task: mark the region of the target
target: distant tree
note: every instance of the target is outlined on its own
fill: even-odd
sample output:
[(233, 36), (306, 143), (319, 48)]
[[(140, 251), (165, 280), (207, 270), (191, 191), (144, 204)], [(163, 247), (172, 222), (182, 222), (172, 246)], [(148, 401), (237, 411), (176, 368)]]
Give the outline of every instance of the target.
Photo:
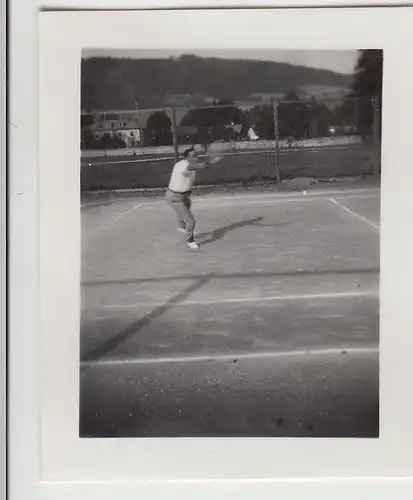
[(313, 137), (325, 137), (329, 135), (329, 129), (331, 124), (333, 120), (332, 113), (328, 106), (325, 103), (313, 101), (309, 106), (310, 122), (309, 131), (309, 135)]
[(218, 101), (217, 105), (222, 106), (234, 106), (234, 102), (232, 100), (228, 99), (222, 99)]
[(92, 131), (86, 128), (81, 131), (81, 149), (98, 149), (101, 145), (101, 141), (95, 138), (94, 133), (93, 135)]
[(122, 136), (118, 134), (113, 134), (109, 132), (106, 132), (103, 136), (100, 141), (95, 139), (97, 143), (95, 147), (99, 147), (98, 148), (102, 147), (105, 149), (121, 149), (126, 147), (126, 143)]
[(172, 140), (171, 121), (166, 113), (161, 111), (157, 111), (148, 118), (146, 132), (151, 139), (152, 145), (156, 146), (167, 145), (172, 145)]
[(331, 124), (341, 127), (357, 127), (357, 123), (358, 117), (357, 113), (358, 107), (358, 102), (353, 99), (347, 98), (343, 102), (339, 104), (333, 109), (332, 113)]
[[(306, 137), (310, 135), (310, 126), (311, 112), (307, 103), (296, 101), (298, 102), (280, 102), (278, 108), (278, 121), (280, 138), (293, 137), (297, 139)], [(268, 105), (256, 106), (249, 111), (249, 121), (255, 132), (261, 139), (268, 140), (272, 140), (275, 138), (274, 127), (274, 111), (273, 104), (266, 104)]]
[(126, 148), (127, 145), (125, 140), (124, 139), (120, 134), (117, 134), (113, 136), (113, 145), (114, 149), (121, 149)]
[(279, 107), (279, 133), (281, 138), (289, 137), (293, 137), (297, 139), (308, 137), (310, 133), (311, 112), (308, 104), (299, 101), (295, 102), (280, 102)]
[(248, 129), (248, 121), (244, 112), (235, 106), (230, 104), (219, 107), (223, 101), (220, 101), (217, 106), (213, 106), (202, 108), (194, 108), (188, 111), (184, 116), (181, 122), (181, 126), (186, 127), (194, 127), (198, 130), (193, 139), (194, 142), (204, 144), (210, 141), (222, 139), (227, 140), (234, 138), (234, 132), (227, 126), (234, 125), (241, 125), (241, 129), (240, 136), (247, 133)]
[(102, 136), (101, 141), (101, 142), (103, 149), (112, 149), (112, 143), (113, 145), (111, 133), (107, 132)]
[(383, 52), (380, 50), (360, 50), (355, 72), (355, 76), (352, 87), (352, 95), (355, 96), (370, 97), (377, 96), (381, 97), (382, 91)]
[(382, 90), (383, 66), (383, 50), (360, 50), (355, 72), (354, 79), (350, 96), (360, 98), (358, 105), (358, 113), (357, 124), (360, 133), (365, 134), (371, 133), (374, 113), (372, 102), (373, 97), (377, 97), (379, 109), (378, 114), (379, 123), (381, 124)]
[(248, 114), (249, 122), (253, 129), (260, 139), (267, 140), (274, 139), (274, 120), (273, 109), (272, 105), (264, 105), (260, 106), (256, 106), (250, 110)]
[(298, 101), (300, 100), (298, 95), (296, 91), (293, 89), (289, 89), (285, 94), (285, 100), (290, 101)]
[(82, 130), (88, 127), (94, 123), (94, 116), (91, 114), (81, 114), (81, 128)]

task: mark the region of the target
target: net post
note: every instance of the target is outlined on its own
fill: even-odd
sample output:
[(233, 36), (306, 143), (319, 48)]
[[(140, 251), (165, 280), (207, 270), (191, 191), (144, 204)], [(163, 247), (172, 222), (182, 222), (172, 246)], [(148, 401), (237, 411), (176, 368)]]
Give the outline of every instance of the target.
[(274, 131), (274, 135), (276, 146), (276, 151), (275, 172), (278, 184), (282, 183), (281, 182), (280, 169), (279, 170), (280, 160), (280, 149), (279, 126), (279, 103), (278, 99), (274, 99), (273, 104), (273, 113)]
[(372, 129), (373, 137), (373, 174), (374, 178), (379, 178), (380, 174), (380, 140), (379, 117), (379, 99), (376, 95), (372, 100), (373, 112), (373, 131)]
[(172, 135), (174, 150), (175, 161), (178, 162), (179, 158), (178, 141), (177, 133), (176, 112), (175, 105), (170, 108), (171, 119), (171, 123)]

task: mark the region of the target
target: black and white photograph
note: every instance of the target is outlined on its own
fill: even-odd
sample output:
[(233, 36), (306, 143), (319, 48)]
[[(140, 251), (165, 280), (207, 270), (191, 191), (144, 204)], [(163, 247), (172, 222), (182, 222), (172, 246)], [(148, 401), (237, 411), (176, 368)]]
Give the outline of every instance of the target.
[(236, 5), (168, 8), (162, 0), (137, 8), (138, 0), (107, 1), (103, 10), (43, 7), (38, 0), (16, 0), (12, 5), (10, 79), (8, 202), (10, 216), (7, 359), (8, 491), (12, 498), (186, 498), (309, 498), (411, 498), (413, 405), (410, 395), (412, 336), (412, 173), (409, 148), (413, 131), (411, 89), (413, 61), (409, 56), (413, 10), (408, 7), (295, 7), (239, 0)]
[(83, 50), (81, 66), (81, 279), (79, 435), (86, 438), (181, 437), (292, 437), (379, 438), (379, 319), (382, 50), (118, 50)]

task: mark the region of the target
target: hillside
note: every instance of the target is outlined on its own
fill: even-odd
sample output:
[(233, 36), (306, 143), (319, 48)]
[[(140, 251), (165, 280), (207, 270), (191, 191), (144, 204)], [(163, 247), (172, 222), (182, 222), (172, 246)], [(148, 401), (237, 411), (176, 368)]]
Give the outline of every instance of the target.
[(194, 56), (181, 56), (180, 58), (160, 59), (135, 59), (91, 58), (82, 60), (81, 91), (82, 111), (134, 109), (137, 105), (141, 108), (164, 106), (177, 96), (187, 96), (201, 102), (213, 99), (247, 100), (253, 94), (279, 94), (305, 87), (349, 88), (352, 81), (352, 75), (344, 75), (328, 71), (280, 63), (251, 60), (234, 60), (211, 58), (202, 58)]

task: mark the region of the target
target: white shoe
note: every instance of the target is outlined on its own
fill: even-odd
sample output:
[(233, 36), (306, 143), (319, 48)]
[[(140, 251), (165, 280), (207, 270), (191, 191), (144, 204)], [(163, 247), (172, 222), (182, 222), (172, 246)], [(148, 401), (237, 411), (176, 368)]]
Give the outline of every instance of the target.
[(195, 242), (189, 242), (188, 244), (190, 249), (199, 249), (199, 245)]

